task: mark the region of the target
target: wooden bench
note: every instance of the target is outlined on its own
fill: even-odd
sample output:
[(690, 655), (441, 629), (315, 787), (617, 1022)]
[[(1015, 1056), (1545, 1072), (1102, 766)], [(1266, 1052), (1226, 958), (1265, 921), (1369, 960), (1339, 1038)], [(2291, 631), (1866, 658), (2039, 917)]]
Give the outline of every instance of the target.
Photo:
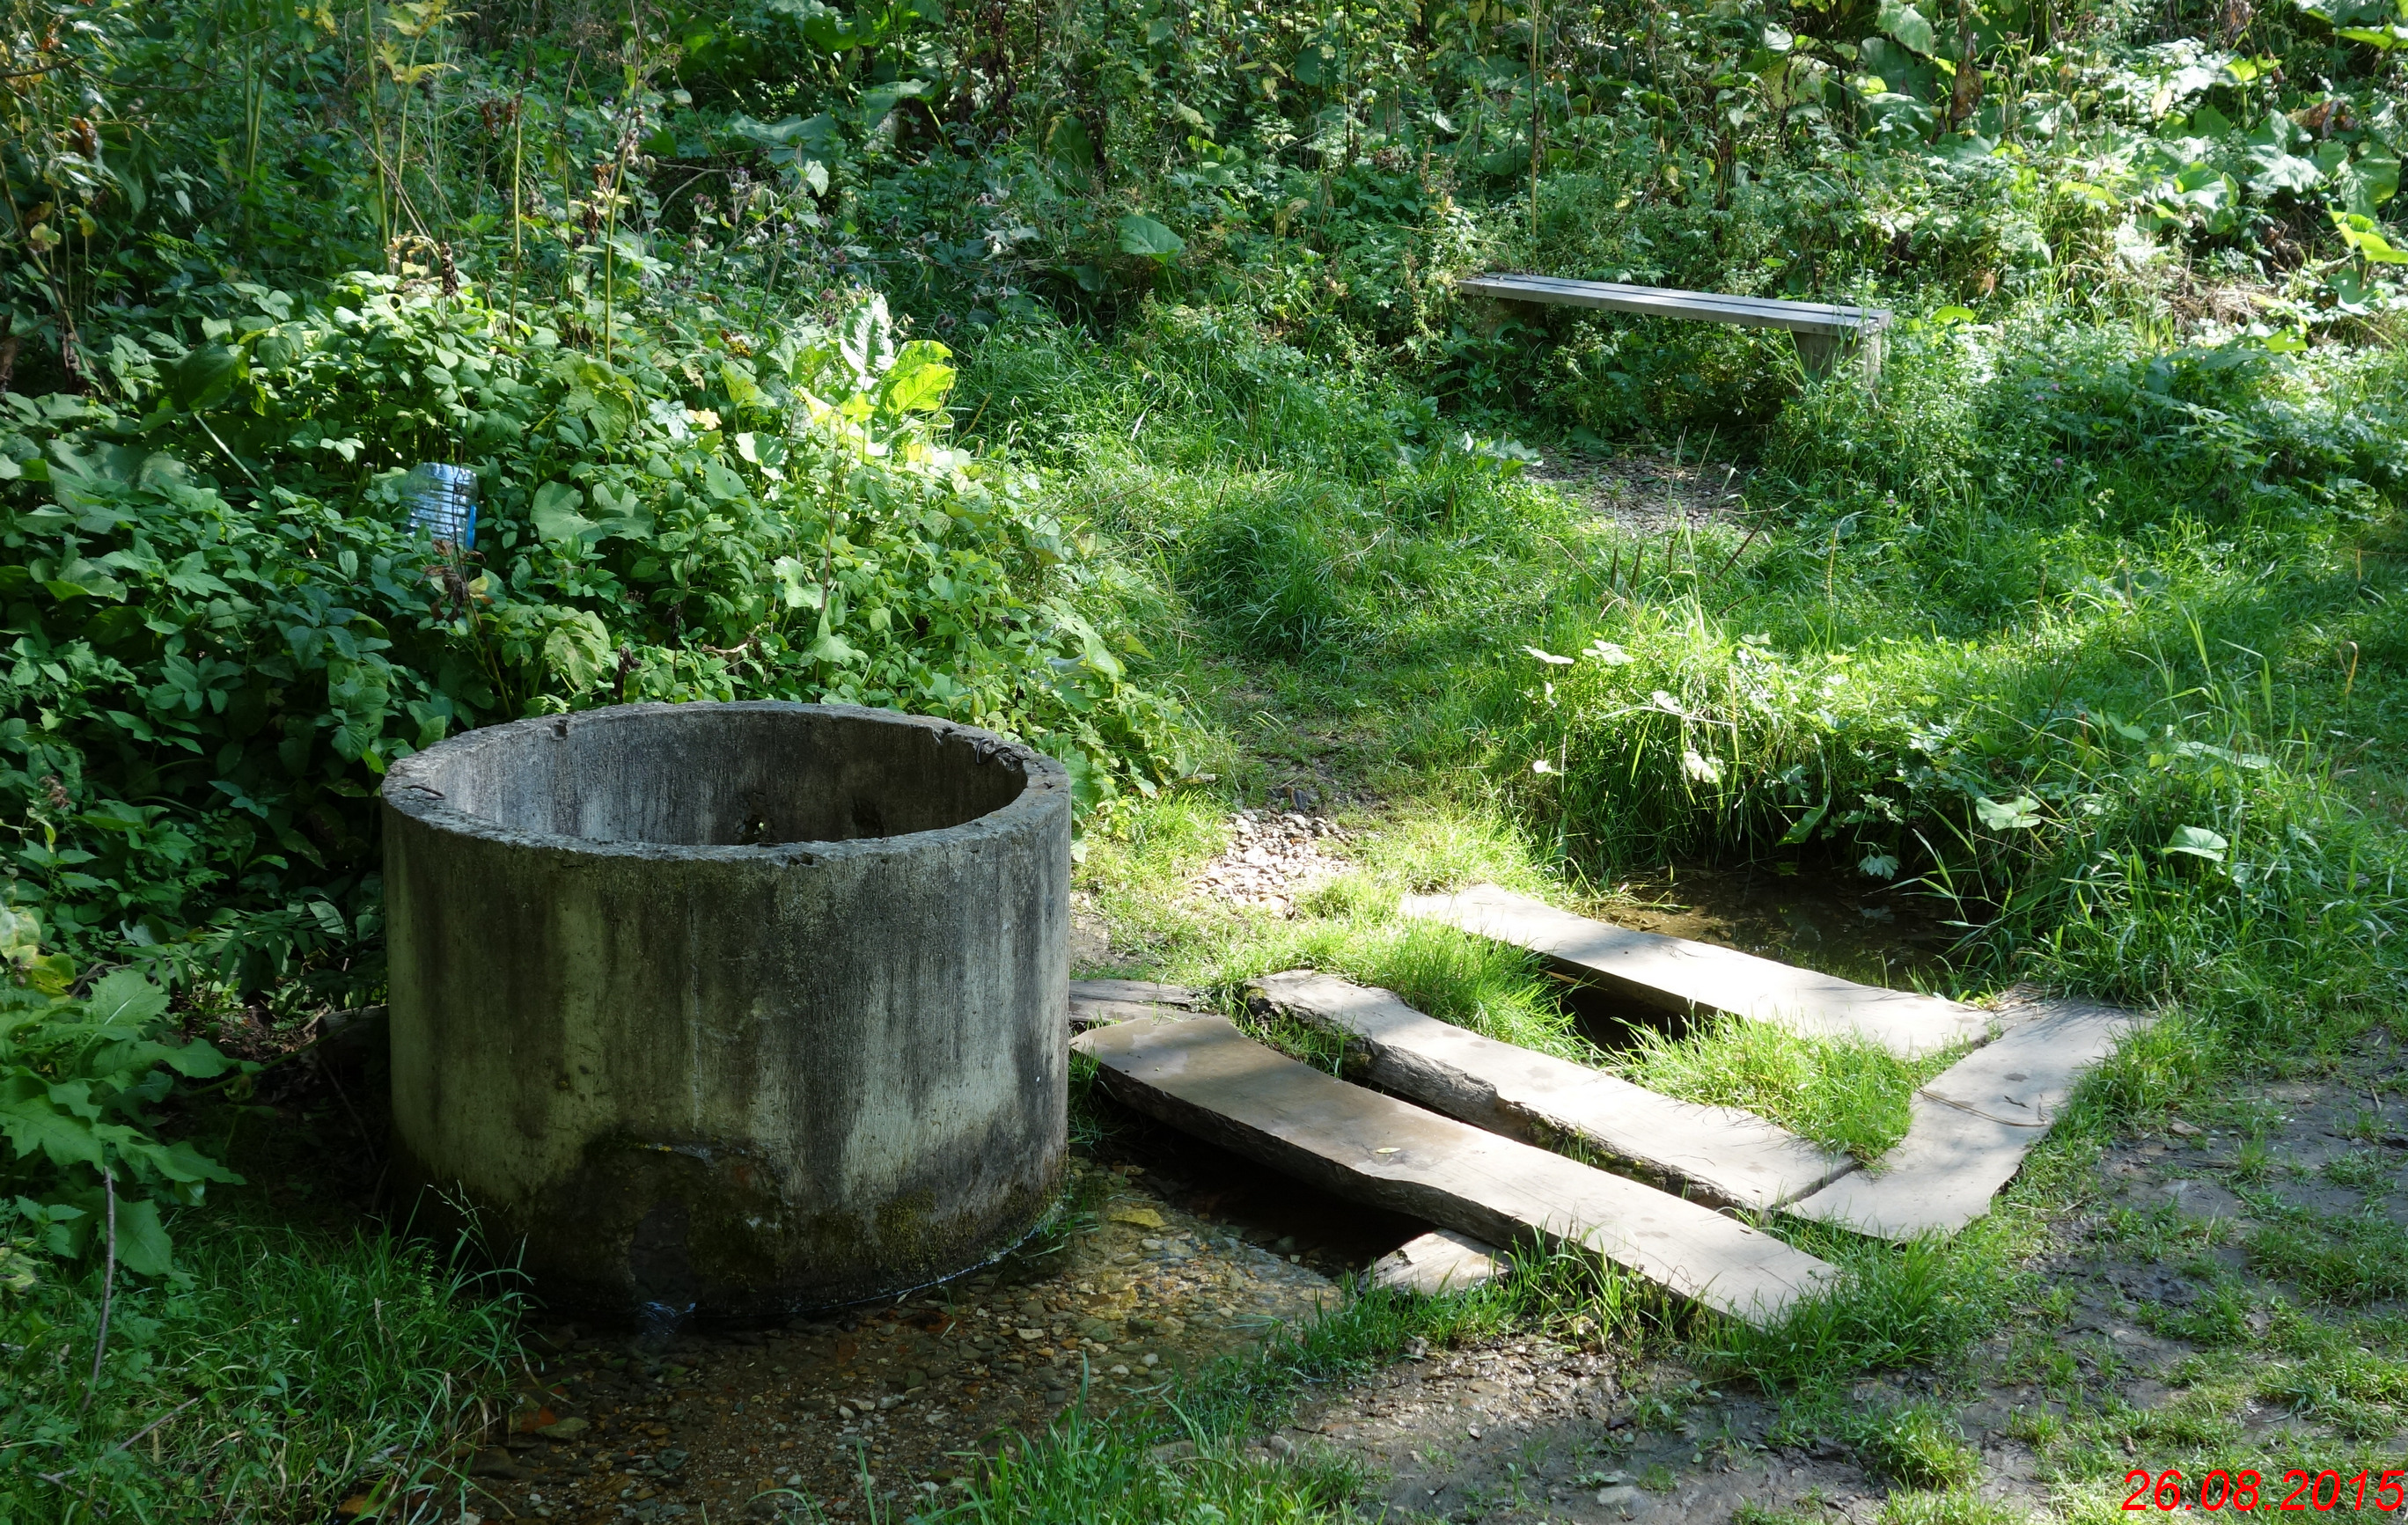
[(1461, 279), (1457, 288), (1464, 294), (1496, 299), (1605, 309), (1631, 314), (1791, 331), (1805, 369), (1812, 375), (1828, 375), (1842, 353), (1853, 350), (1868, 385), (1877, 380), (1883, 360), (1883, 334), (1894, 316), (1886, 309), (1680, 291), (1621, 283), (1570, 279), (1550, 277), (1492, 273)]

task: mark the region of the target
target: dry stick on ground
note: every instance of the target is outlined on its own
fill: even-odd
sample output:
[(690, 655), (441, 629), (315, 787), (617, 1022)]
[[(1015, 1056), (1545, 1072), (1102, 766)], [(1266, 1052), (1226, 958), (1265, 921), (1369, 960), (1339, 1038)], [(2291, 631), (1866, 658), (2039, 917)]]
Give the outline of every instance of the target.
[[(200, 1401), (200, 1396), (188, 1399), (130, 1436), (112, 1447), (103, 1457), (129, 1448)], [(66, 1468), (56, 1474), (37, 1474), (40, 1478), (56, 1486), (64, 1486), (64, 1480), (79, 1469)], [(158, 1453), (154, 1446), (153, 1460), (157, 1461)]]
[(79, 1410), (79, 1416), (88, 1410), (101, 1375), (107, 1344), (113, 1300), (113, 1280), (117, 1233), (113, 1173), (105, 1166), (102, 1171), (105, 1188), (107, 1218), (104, 1288), (92, 1375)]
[(1713, 580), (1719, 582), (1727, 575), (1744, 552), (1761, 532), (1761, 526), (1751, 528), (1745, 538), (1718, 569)]

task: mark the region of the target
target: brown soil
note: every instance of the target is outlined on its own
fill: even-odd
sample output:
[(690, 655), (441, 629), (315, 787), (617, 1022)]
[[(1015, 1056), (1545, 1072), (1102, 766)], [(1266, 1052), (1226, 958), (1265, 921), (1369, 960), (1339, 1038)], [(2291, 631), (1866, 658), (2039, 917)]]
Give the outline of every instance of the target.
[(1228, 1199), (1182, 1177), (1151, 1190), (1144, 1169), (1077, 1161), (1071, 1198), (1083, 1204), (1062, 1238), (1025, 1247), (988, 1271), (926, 1293), (781, 1329), (647, 1339), (639, 1333), (552, 1328), (539, 1335), (506, 1444), (480, 1454), (472, 1469), (481, 1489), (470, 1506), (485, 1518), (593, 1521), (736, 1518), (801, 1494), (837, 1518), (864, 1518), (865, 1489), (884, 1504), (929, 1499), (1013, 1435), (1039, 1429), (1082, 1392), (1091, 1410), (1106, 1410), (1157, 1389), (1165, 1377), (1257, 1345), (1265, 1334), (1326, 1306), (1335, 1290), (1289, 1235), (1182, 1210), (1175, 1198)]

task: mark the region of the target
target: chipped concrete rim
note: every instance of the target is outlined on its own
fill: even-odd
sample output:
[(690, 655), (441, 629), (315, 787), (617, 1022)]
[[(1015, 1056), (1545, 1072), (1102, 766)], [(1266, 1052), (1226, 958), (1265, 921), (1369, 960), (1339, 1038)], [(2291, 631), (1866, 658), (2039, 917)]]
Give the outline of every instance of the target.
[[(683, 703), (652, 702), (525, 719), (468, 731), (389, 765), (380, 794), (388, 808), (433, 830), (510, 847), (554, 851), (580, 857), (681, 862), (808, 865), (823, 860), (910, 852), (1017, 834), (1026, 819), (1069, 808), (1071, 787), (1064, 765), (1039, 750), (982, 729), (936, 718), (857, 705), (774, 701), (694, 701)], [(1008, 804), (968, 821), (921, 832), (842, 840), (745, 845), (695, 845), (606, 840), (509, 827), (449, 805), (432, 780), (437, 770), (470, 750), (510, 747), (544, 731), (564, 737), (572, 726), (638, 724), (654, 718), (697, 712), (766, 712), (919, 728), (935, 741), (966, 740), (982, 760), (1000, 760), (1020, 769), (1022, 790)]]

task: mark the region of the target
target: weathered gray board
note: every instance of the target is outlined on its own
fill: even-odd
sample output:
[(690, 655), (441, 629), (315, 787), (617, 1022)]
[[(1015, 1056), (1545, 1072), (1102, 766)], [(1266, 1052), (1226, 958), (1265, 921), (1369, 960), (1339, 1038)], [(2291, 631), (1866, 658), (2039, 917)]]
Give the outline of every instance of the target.
[(2043, 1136), (2083, 1072), (2111, 1052), (2121, 1037), (2147, 1020), (2130, 1012), (2087, 1003), (2012, 998), (2000, 1005), (2004, 1034), (1962, 1059), (1919, 1090), (1912, 1104), (1910, 1132), (1874, 1167), (1846, 1176), (1784, 1210), (1796, 1215), (1893, 1240), (1926, 1233), (1952, 1233), (1988, 1212), (1993, 1196), (2014, 1176), (2028, 1149)]
[(1574, 1245), (1713, 1308), (1755, 1320), (1770, 1319), (1838, 1275), (1828, 1264), (1711, 1209), (1334, 1078), (1254, 1042), (1219, 1017), (1141, 1019), (1089, 1030), (1072, 1043), (1097, 1061), (1106, 1088), (1127, 1105), (1333, 1192), (1414, 1216), (1493, 1245), (1528, 1238)]
[(1406, 896), (1399, 908), (1408, 916), (1430, 919), (1541, 953), (1574, 977), (1665, 1010), (1683, 1013), (1695, 1009), (1725, 1012), (1822, 1038), (1861, 1034), (1907, 1058), (1986, 1037), (1992, 1023), (1987, 1013), (1943, 999), (1870, 987), (1723, 948), (1584, 919), (1492, 885), (1481, 885), (1452, 895)]
[(1856, 1165), (1849, 1155), (1828, 1151), (1745, 1111), (1681, 1102), (1573, 1062), (1488, 1038), (1417, 1012), (1390, 992), (1310, 971), (1289, 971), (1257, 980), (1251, 990), (1272, 1007), (1353, 1040), (1367, 1063), (1369, 1081), (1452, 1117), (1543, 1147), (1567, 1137), (1692, 1199), (1757, 1209), (1770, 1208), (1813, 1192)]
[(1843, 349), (1854, 345), (1862, 374), (1869, 382), (1877, 379), (1882, 363), (1883, 335), (1894, 316), (1886, 309), (1713, 293), (1552, 277), (1491, 273), (1458, 281), (1458, 291), (1467, 295), (1618, 311), (1631, 314), (1791, 331), (1807, 369), (1819, 375), (1829, 370)]
[(1499, 1253), (1492, 1247), (1456, 1233), (1441, 1230), (1420, 1235), (1372, 1263), (1371, 1281), (1377, 1286), (1430, 1295), (1470, 1290), (1496, 1279), (1505, 1269)]
[(1073, 1031), (1082, 1031), (1088, 1027), (1177, 1010), (1194, 1009), (1199, 1003), (1196, 992), (1185, 988), (1153, 982), (1112, 979), (1071, 981), (1068, 991), (1068, 1019)]

